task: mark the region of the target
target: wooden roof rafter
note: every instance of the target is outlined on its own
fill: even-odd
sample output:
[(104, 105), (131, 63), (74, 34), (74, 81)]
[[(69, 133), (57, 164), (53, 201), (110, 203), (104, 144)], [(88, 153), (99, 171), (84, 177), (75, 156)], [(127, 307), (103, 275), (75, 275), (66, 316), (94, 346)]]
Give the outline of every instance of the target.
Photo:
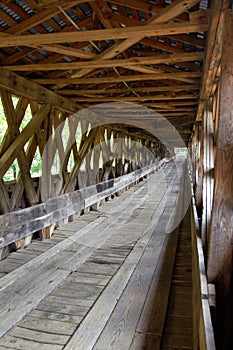
[[(175, 0), (170, 3), (163, 0), (156, 4), (146, 0), (80, 1), (56, 0), (46, 1), (23, 0), (19, 2), (11, 0), (3, 3), (0, 9), (2, 16), (2, 26), (0, 30), (0, 63), (4, 71), (16, 72), (30, 81), (60, 94), (74, 103), (78, 101), (84, 107), (104, 101), (129, 100), (163, 110), (164, 116), (172, 113), (183, 118), (183, 111), (178, 109), (185, 107), (197, 108), (202, 66), (205, 55), (205, 42), (210, 14), (207, 3), (203, 3), (199, 0)], [(178, 117), (171, 122), (178, 125)]]

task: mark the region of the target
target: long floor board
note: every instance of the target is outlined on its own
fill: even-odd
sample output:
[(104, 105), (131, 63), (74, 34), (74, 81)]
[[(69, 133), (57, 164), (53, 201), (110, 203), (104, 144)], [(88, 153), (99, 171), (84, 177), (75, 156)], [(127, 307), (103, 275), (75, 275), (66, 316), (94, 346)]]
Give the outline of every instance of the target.
[[(89, 213), (85, 218), (86, 226), (75, 223), (64, 229), (65, 237), (47, 251), (38, 246), (41, 253), (0, 279), (0, 291), (1, 331), (0, 349), (67, 349), (87, 350), (92, 349), (137, 349), (136, 342), (137, 338), (142, 336), (146, 312), (150, 306), (147, 297), (156, 291), (151, 282), (159, 281), (158, 289), (166, 285), (168, 290), (166, 300), (168, 300), (173, 260), (177, 236), (177, 229), (171, 234), (165, 234), (165, 228), (177, 201), (177, 188), (179, 180), (172, 177), (172, 162), (163, 171), (163, 176), (158, 173), (117, 199), (107, 204), (108, 208), (101, 209), (92, 221), (88, 217)], [(164, 265), (162, 256), (169, 251), (166, 282), (160, 278), (161, 269)], [(161, 344), (161, 330), (153, 319), (152, 326), (156, 328), (154, 343)], [(163, 303), (161, 313), (166, 313), (167, 302)], [(158, 300), (162, 297), (160, 289)], [(31, 247), (30, 252), (35, 248)]]

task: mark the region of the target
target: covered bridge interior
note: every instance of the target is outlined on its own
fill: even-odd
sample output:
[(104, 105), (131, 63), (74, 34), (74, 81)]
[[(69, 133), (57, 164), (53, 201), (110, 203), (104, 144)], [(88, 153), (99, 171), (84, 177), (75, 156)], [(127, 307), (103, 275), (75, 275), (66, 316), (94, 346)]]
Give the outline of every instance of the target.
[(131, 349), (233, 349), (233, 276), (232, 272), (233, 182), (233, 22), (232, 1), (222, 0), (81, 0), (0, 0), (0, 268), (0, 349), (44, 350)]

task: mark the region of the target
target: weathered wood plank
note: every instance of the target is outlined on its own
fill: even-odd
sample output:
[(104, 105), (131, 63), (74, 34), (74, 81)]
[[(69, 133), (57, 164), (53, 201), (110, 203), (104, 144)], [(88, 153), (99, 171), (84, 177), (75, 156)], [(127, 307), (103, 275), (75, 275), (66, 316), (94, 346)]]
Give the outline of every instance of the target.
[(50, 318), (46, 318), (40, 317), (39, 321), (38, 318), (33, 316), (29, 315), (22, 321), (18, 323), (18, 327), (24, 328), (30, 330), (49, 333), (51, 334), (68, 335), (72, 335), (77, 326), (73, 323), (68, 322), (64, 322), (60, 320), (55, 320)]
[[(81, 343), (80, 338), (76, 338), (76, 332), (72, 342), (80, 344), (80, 348), (91, 349), (104, 328), (113, 309), (118, 305), (116, 311), (122, 309), (117, 302), (120, 296), (129, 295), (130, 302), (124, 309), (131, 309), (134, 299), (130, 292), (130, 287), (126, 294), (122, 294), (125, 286), (136, 287), (136, 293), (141, 290), (140, 285), (148, 288), (151, 278), (149, 271), (155, 269), (155, 261), (159, 259), (159, 251), (155, 254), (154, 246), (162, 248), (162, 241), (167, 238), (162, 235), (160, 242), (155, 235), (153, 244), (150, 240), (153, 232), (161, 217), (167, 197), (165, 196), (161, 204), (166, 188), (160, 188), (162, 180), (157, 172), (151, 179), (152, 184), (147, 186), (137, 186), (136, 191), (130, 190), (127, 198), (121, 197), (116, 206), (112, 206), (100, 217), (89, 223), (87, 218), (87, 227), (79, 227), (79, 230), (46, 252), (42, 254), (41, 258), (37, 257), (18, 270), (21, 274), (12, 273), (13, 280), (19, 278), (26, 275), (28, 294), (25, 300), (21, 303), (21, 307), (30, 311), (27, 307), (28, 302), (33, 303), (33, 307), (38, 307), (15, 328), (16, 333), (11, 332), (5, 338), (8, 346), (9, 337), (14, 337), (23, 347), (23, 341), (17, 332), (21, 331), (22, 337), (26, 339), (25, 343), (31, 341), (34, 334), (42, 334), (42, 344), (49, 342), (53, 344), (63, 344), (62, 335), (72, 331), (67, 328), (69, 324), (79, 324)], [(170, 173), (173, 167), (169, 163), (166, 173), (166, 180), (174, 200), (177, 195), (177, 187), (171, 182), (172, 178)], [(2, 284), (2, 295), (8, 296), (12, 294), (12, 280), (8, 277)], [(44, 299), (40, 304), (37, 293), (47, 296), (49, 282), (52, 278), (54, 284), (50, 290), (51, 294)], [(120, 268), (121, 260), (111, 265), (104, 263), (109, 258), (115, 258), (123, 257), (124, 261)], [(36, 265), (36, 274), (44, 273), (36, 278), (28, 277)], [(75, 240), (78, 250), (67, 251)], [(110, 279), (110, 274), (113, 267), (118, 269), (114, 276)], [(59, 331), (60, 336), (58, 340), (50, 336)], [(81, 323), (82, 318), (91, 306), (93, 308)], [(62, 283), (56, 290), (55, 277)], [(171, 202), (167, 210), (172, 213), (173, 207)], [(137, 274), (135, 268), (138, 264), (142, 267)], [(43, 336), (47, 326), (51, 332)], [(112, 233), (112, 224), (119, 228)], [(84, 262), (89, 257), (91, 258), (80, 267), (80, 262)], [(21, 288), (25, 280), (25, 276), (23, 281), (17, 285)], [(22, 311), (16, 308), (16, 312), (22, 316)], [(15, 323), (15, 315), (12, 315), (11, 322)], [(153, 187), (153, 191), (148, 194), (148, 189)], [(4, 306), (4, 302), (1, 297), (0, 305)], [(95, 261), (103, 254), (101, 261)], [(88, 333), (81, 333), (82, 327)], [(84, 252), (86, 257), (78, 256)], [(97, 334), (93, 335), (94, 326)], [(34, 290), (30, 284), (35, 283)], [(162, 220), (160, 225), (166, 226)], [(103, 272), (96, 275), (98, 270)], [(64, 272), (63, 278), (59, 275)], [(86, 267), (86, 272), (81, 272)], [(69, 273), (77, 269), (77, 272)], [(62, 281), (69, 275), (66, 281)], [(94, 320), (90, 319), (94, 314)], [(107, 222), (108, 228), (104, 227)], [(52, 324), (58, 326), (53, 328)], [(39, 267), (43, 263), (43, 268)], [(24, 289), (19, 289), (22, 293)], [(38, 322), (42, 318), (42, 323)], [(0, 345), (5, 345), (4, 341)], [(10, 306), (14, 308), (15, 304)]]
[(154, 171), (158, 167), (155, 164), (154, 166), (146, 167), (142, 170), (138, 170), (132, 173), (123, 176), (114, 180), (109, 180), (102, 183), (56, 197), (49, 199), (44, 203), (1, 216), (0, 221), (2, 227), (0, 247), (3, 247), (32, 233), (49, 226), (67, 217), (80, 210), (90, 206), (95, 203), (117, 192), (133, 183), (138, 179), (145, 176), (145, 175)]
[[(17, 65), (3, 66), (3, 68), (8, 70), (15, 71), (35, 71), (42, 70), (46, 71), (53, 70), (62, 70), (90, 68), (96, 69), (99, 68), (108, 68), (120, 66), (122, 67), (127, 66), (133, 67), (132, 66), (141, 64), (145, 65), (156, 64), (160, 64), (165, 62), (169, 63), (173, 63), (198, 60), (202, 60), (204, 58), (204, 54), (201, 52), (197, 52), (193, 53), (192, 52), (188, 53), (166, 54), (156, 56), (131, 58), (108, 60), (99, 60), (95, 61), (62, 63), (57, 64), (51, 63), (23, 65)], [(179, 90), (179, 86), (171, 86), (171, 89)], [(71, 92), (80, 94), (81, 92), (75, 90)], [(151, 87), (149, 91), (154, 91), (155, 87)], [(63, 89), (60, 93), (64, 93)], [(93, 94), (93, 90), (89, 91)], [(157, 86), (158, 91), (162, 91), (158, 88)], [(166, 89), (166, 86), (161, 88)], [(104, 93), (108, 92), (105, 89)], [(119, 89), (118, 92), (123, 91)], [(132, 91), (136, 91), (133, 88)], [(99, 93), (102, 93), (101, 89)], [(89, 93), (88, 91), (85, 93)], [(190, 88), (190, 86), (187, 87)], [(69, 92), (70, 95), (70, 89)]]
[(37, 343), (37, 346), (41, 343), (64, 345), (67, 341), (69, 338), (69, 336), (56, 334), (53, 334), (45, 332), (35, 331), (20, 327), (17, 326), (16, 328), (11, 331), (11, 336), (28, 340), (30, 340)]
[[(146, 216), (144, 218), (144, 232), (142, 236), (138, 241), (133, 249), (119, 269), (112, 278), (86, 317), (65, 348), (66, 349), (75, 349), (77, 342), (81, 348), (92, 349), (96, 341), (106, 324), (118, 300), (129, 280), (133, 272), (135, 267), (140, 259), (151, 236), (154, 228), (158, 222), (159, 218), (159, 213), (161, 214), (163, 210), (163, 204), (161, 204), (155, 215), (153, 224), (148, 224), (148, 220)], [(143, 216), (139, 216), (133, 219), (139, 222), (143, 220)], [(131, 224), (134, 227), (138, 227), (134, 220)], [(118, 244), (120, 243), (120, 239), (124, 241), (123, 235), (119, 239)], [(111, 239), (107, 242), (112, 247)], [(95, 334), (91, 331), (95, 326)], [(162, 192), (158, 195), (163, 196)], [(146, 215), (151, 216), (150, 212)], [(152, 194), (149, 198), (153, 198)], [(96, 325), (98, 325), (98, 329), (96, 329)], [(127, 239), (124, 232), (125, 239)]]
[(109, 281), (111, 277), (110, 275), (97, 274), (85, 273), (77, 271), (76, 271), (67, 277), (66, 281), (70, 281), (78, 283), (83, 283), (96, 285), (105, 286)]
[(29, 98), (43, 104), (49, 104), (55, 106), (60, 110), (69, 112), (70, 113), (75, 113), (80, 110), (80, 106), (77, 104), (59, 95), (24, 78), (19, 76), (14, 73), (0, 69), (0, 87), (1, 87), (17, 95), (19, 94), (24, 97)]
[[(180, 15), (186, 10), (194, 6), (198, 3), (198, 0), (191, 0), (185, 1), (176, 1), (164, 9), (159, 12), (157, 16), (153, 17), (147, 21), (147, 25), (154, 24), (159, 24), (167, 22), (175, 17)], [(118, 42), (95, 58), (96, 61), (100, 59), (111, 59), (117, 55), (123, 52), (136, 43), (143, 37), (137, 35), (133, 38), (125, 39), (125, 40)], [(79, 70), (72, 75), (73, 78), (78, 77), (84, 76), (92, 72), (92, 69), (88, 69)], [(66, 85), (65, 81), (62, 83)], [(126, 81), (123, 78), (122, 81)]]
[(95, 300), (96, 298), (100, 293), (103, 289), (103, 286), (92, 285), (88, 284), (83, 284), (71, 281), (72, 282), (65, 282), (59, 285), (59, 286), (53, 293), (54, 296), (61, 296), (65, 298), (70, 298), (68, 297), (76, 298), (80, 300), (82, 299), (89, 300)]
[(40, 79), (39, 78), (34, 80), (37, 84), (86, 84), (90, 85), (92, 84), (120, 82), (123, 81), (135, 81), (162, 80), (166, 80), (173, 79), (174, 80), (186, 78), (201, 78), (201, 72), (173, 72), (171, 73), (150, 74), (132, 75), (126, 75), (110, 77), (88, 78), (68, 78), (64, 79), (60, 78), (53, 78), (49, 79), (44, 78)]
[[(38, 343), (41, 350), (61, 350), (63, 349), (63, 345), (52, 344), (50, 343), (35, 342), (36, 339), (38, 339), (38, 336), (31, 340), (19, 338), (20, 337), (6, 336), (4, 339), (4, 346), (0, 345), (0, 349), (3, 350), (14, 349), (23, 350), (27, 349), (34, 350), (38, 350)], [(40, 341), (42, 335), (43, 334), (39, 333)]]
[[(106, 216), (99, 217), (71, 236), (50, 249), (10, 274), (1, 279), (1, 288), (0, 292), (1, 296), (0, 304), (2, 312), (3, 321), (0, 327), (1, 334), (3, 334), (8, 330), (34, 308), (47, 295), (73, 270), (77, 269), (92, 253), (101, 242), (104, 243), (108, 237), (115, 233), (109, 228), (115, 221), (120, 228), (123, 224), (129, 220), (136, 207), (145, 201), (148, 195), (142, 194), (140, 200), (135, 197), (135, 193), (145, 192), (145, 188), (141, 187), (116, 206), (110, 209)], [(72, 252), (65, 251), (65, 249), (73, 244), (75, 240), (79, 241), (79, 250)], [(60, 288), (60, 292), (66, 299), (68, 303), (73, 302), (67, 296), (67, 289)], [(90, 306), (94, 299), (87, 300), (83, 294), (82, 305)], [(19, 303), (20, 294), (24, 294), (24, 299)], [(123, 209), (128, 207), (128, 213), (126, 216)], [(70, 292), (71, 299), (75, 292), (71, 289)], [(109, 216), (111, 213), (115, 214), (113, 217)], [(72, 298), (77, 303), (77, 299)], [(89, 288), (93, 285), (88, 284)], [(66, 264), (63, 263), (66, 258)], [(89, 232), (89, 236), (85, 235)], [(103, 288), (100, 284), (99, 288)], [(18, 294), (18, 298), (14, 297)]]
[(208, 301), (208, 289), (205, 265), (202, 243), (200, 236), (198, 219), (195, 205), (194, 196), (192, 197), (191, 216), (192, 247), (193, 287), (193, 305), (195, 306), (193, 309), (193, 345), (194, 349), (215, 349), (215, 341), (211, 318), (210, 315), (209, 303), (204, 301)]
[[(29, 280), (25, 279), (20, 283), (20, 280), (18, 283), (18, 287), (10, 288), (1, 291), (1, 317), (2, 319), (0, 327), (0, 334), (3, 335), (19, 321), (28, 313), (48, 294), (57, 286), (57, 283), (64, 278), (67, 274), (65, 271), (52, 269), (47, 267), (47, 273), (42, 273), (39, 268), (36, 273), (41, 274), (35, 278), (35, 276), (30, 276)], [(24, 298), (22, 301), (19, 295), (23, 293)], [(18, 289), (18, 298), (16, 298), (16, 292)], [(8, 274), (6, 277), (10, 276)]]
[(65, 313), (63, 313), (59, 310), (61, 309), (56, 308), (56, 310), (52, 312), (48, 311), (42, 311), (37, 309), (32, 311), (30, 314), (31, 317), (36, 318), (37, 318), (37, 322), (40, 322), (40, 319), (46, 319), (58, 321), (67, 322), (69, 328), (70, 323), (75, 324), (75, 328), (80, 323), (83, 317), (82, 316), (72, 315)]
[(41, 44), (54, 44), (64, 42), (91, 41), (94, 37), (96, 41), (97, 40), (120, 39), (124, 39), (135, 38), (135, 36), (140, 38), (148, 36), (152, 36), (174, 34), (188, 33), (207, 30), (207, 23), (195, 24), (190, 24), (190, 22), (184, 22), (180, 23), (151, 24), (149, 24), (145, 27), (146, 26), (129, 27), (123, 28), (112, 28), (97, 30), (79, 31), (65, 32), (45, 34), (40, 34), (39, 39), (37, 36), (29, 35), (21, 35), (19, 36), (11, 34), (4, 35), (2, 34), (0, 43), (0, 47), (6, 47), (10, 46), (19, 45), (29, 46)]
[(36, 309), (38, 311), (53, 313), (58, 312), (65, 315), (70, 315), (74, 316), (83, 317), (86, 313), (88, 309), (88, 306), (84, 305), (80, 305), (77, 303), (77, 299), (73, 298), (66, 299), (66, 304), (64, 304), (64, 300), (60, 297), (55, 297), (57, 296), (50, 295), (45, 298), (41, 303), (39, 303)]
[(216, 146), (215, 177), (214, 191), (212, 213), (212, 217), (209, 234), (208, 244), (207, 271), (208, 281), (216, 284), (217, 296), (219, 299), (219, 310), (217, 322), (220, 340), (218, 346), (226, 348), (232, 344), (232, 327), (231, 316), (233, 305), (231, 301), (232, 279), (232, 248), (233, 240), (232, 229), (233, 225), (232, 206), (231, 207), (232, 200), (233, 184), (231, 175), (233, 170), (233, 144), (232, 140), (233, 124), (232, 116), (233, 104), (232, 94), (233, 84), (233, 64), (232, 60), (233, 48), (232, 38), (233, 30), (233, 19), (232, 10), (226, 10), (224, 16), (223, 49), (221, 63), (220, 92), (218, 130)]

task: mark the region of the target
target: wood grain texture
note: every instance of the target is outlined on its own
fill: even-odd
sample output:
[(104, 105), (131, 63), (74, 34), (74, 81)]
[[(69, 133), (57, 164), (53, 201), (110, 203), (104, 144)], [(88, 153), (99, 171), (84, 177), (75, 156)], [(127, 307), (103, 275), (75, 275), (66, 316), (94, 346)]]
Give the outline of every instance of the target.
[(223, 349), (232, 343), (232, 330), (230, 318), (232, 307), (229, 294), (232, 287), (232, 248), (233, 240), (232, 229), (233, 225), (232, 206), (233, 181), (231, 176), (233, 169), (233, 146), (232, 139), (233, 125), (232, 116), (233, 104), (232, 100), (233, 78), (233, 64), (232, 60), (233, 46), (231, 38), (233, 30), (233, 18), (231, 10), (226, 10), (224, 20), (223, 50), (222, 57), (222, 67), (220, 83), (220, 91), (218, 131), (215, 168), (215, 182), (212, 215), (208, 246), (208, 254), (207, 267), (208, 281), (216, 284), (217, 298), (220, 304), (218, 323), (220, 336), (220, 344)]
[[(79, 266), (86, 261), (97, 248), (106, 242), (115, 232), (110, 227), (115, 224), (120, 231), (124, 224), (129, 220), (135, 209), (148, 198), (144, 187), (140, 187), (123, 201), (109, 210), (107, 215), (95, 217), (95, 220), (90, 222), (79, 230), (74, 229), (73, 234), (45, 252), (26, 263), (2, 278), (0, 291), (1, 297), (0, 306), (3, 319), (1, 323), (0, 331), (2, 335), (33, 309), (46, 295), (50, 294), (65, 277), (80, 267), (79, 272), (96, 273), (97, 269), (105, 276), (113, 275), (118, 268), (120, 264), (106, 264), (89, 261), (81, 267)], [(85, 284), (86, 289), (82, 290), (80, 283), (74, 282), (74, 287), (70, 288), (70, 283), (66, 284), (54, 292), (55, 301), (60, 297), (70, 302), (70, 298), (76, 301), (75, 292), (82, 300), (82, 305), (90, 306), (96, 298), (103, 287), (102, 285)], [(75, 251), (66, 250), (76, 242), (78, 243)], [(25, 298), (21, 301), (21, 295)], [(136, 195), (134, 194), (139, 194), (139, 199)], [(124, 209), (128, 210), (125, 214)]]
[[(120, 348), (125, 349), (129, 347), (135, 332), (135, 328), (142, 310), (145, 298), (150, 285), (153, 273), (158, 263), (166, 236), (164, 233), (164, 224), (162, 220), (164, 208), (164, 204), (169, 197), (173, 186), (169, 185), (165, 196), (162, 191), (157, 190), (155, 198), (159, 199), (159, 195), (165, 197), (156, 204), (153, 194), (148, 198), (146, 206), (140, 215), (135, 213), (134, 219), (129, 227), (130, 229), (133, 224), (133, 229), (125, 231), (132, 235), (135, 230), (140, 229), (146, 224), (142, 235), (125, 261), (117, 271), (85, 319), (81, 324), (65, 348), (66, 349), (75, 349), (76, 343), (86, 349), (91, 349)], [(164, 217), (164, 221), (171, 213), (173, 206), (171, 205)], [(91, 331), (94, 327), (96, 331), (94, 335)], [(157, 210), (155, 212), (152, 206), (156, 206)], [(178, 194), (174, 194), (174, 200)], [(122, 242), (123, 237), (118, 238)], [(122, 280), (119, 285), (119, 278)]]
[(118, 178), (114, 180), (108, 180), (102, 183), (88, 187), (84, 189), (62, 195), (61, 196), (49, 199), (44, 203), (28, 208), (15, 212), (3, 215), (0, 218), (0, 222), (2, 226), (1, 237), (2, 240), (1, 245), (2, 247), (14, 242), (48, 226), (52, 225), (85, 208), (89, 207), (94, 204), (128, 186), (137, 180), (144, 177), (147, 174), (154, 171), (159, 165), (153, 165), (126, 175), (121, 178)]

